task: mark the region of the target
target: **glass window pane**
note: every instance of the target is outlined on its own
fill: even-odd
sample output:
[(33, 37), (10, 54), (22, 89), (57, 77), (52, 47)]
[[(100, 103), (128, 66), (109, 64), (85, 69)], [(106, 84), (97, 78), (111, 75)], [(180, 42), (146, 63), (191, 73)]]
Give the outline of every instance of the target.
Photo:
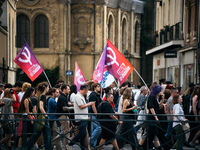
[(49, 46), (49, 25), (48, 18), (44, 15), (39, 15), (35, 18), (34, 25), (34, 47), (39, 48), (48, 48)]
[(18, 15), (17, 18), (17, 47), (20, 48), (24, 45), (24, 38), (30, 45), (30, 21), (28, 17), (26, 15), (22, 14), (23, 15)]

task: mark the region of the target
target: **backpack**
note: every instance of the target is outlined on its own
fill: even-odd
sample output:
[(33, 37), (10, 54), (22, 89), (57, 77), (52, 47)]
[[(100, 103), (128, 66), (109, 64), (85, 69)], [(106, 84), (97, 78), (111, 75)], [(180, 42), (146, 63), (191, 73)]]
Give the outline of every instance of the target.
[[(97, 113), (102, 113), (102, 108), (103, 102), (102, 102), (98, 105), (97, 109)], [(97, 119), (101, 119), (101, 116), (103, 115), (97, 115)]]

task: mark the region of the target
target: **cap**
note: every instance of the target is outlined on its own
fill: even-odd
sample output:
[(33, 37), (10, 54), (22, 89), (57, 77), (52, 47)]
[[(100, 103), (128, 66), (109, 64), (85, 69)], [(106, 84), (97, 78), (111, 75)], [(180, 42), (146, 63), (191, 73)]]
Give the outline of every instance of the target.
[(1, 82), (0, 85), (0, 87), (3, 87), (4, 86)]

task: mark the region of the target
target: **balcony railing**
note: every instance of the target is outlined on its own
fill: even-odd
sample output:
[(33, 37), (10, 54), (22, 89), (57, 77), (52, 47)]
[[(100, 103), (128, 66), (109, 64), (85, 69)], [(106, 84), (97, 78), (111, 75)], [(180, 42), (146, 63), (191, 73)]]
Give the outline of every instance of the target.
[(158, 46), (173, 40), (182, 40), (181, 29), (182, 23), (180, 22), (176, 24), (171, 26), (167, 29), (163, 30), (165, 31), (160, 31), (158, 35), (155, 35), (155, 38), (156, 46)]

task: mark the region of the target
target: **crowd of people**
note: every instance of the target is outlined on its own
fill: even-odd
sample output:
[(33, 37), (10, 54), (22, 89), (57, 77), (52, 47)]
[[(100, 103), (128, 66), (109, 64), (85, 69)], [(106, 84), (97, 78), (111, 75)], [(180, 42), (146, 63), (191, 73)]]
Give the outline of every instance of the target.
[[(183, 144), (188, 143), (188, 146), (194, 147), (197, 141), (200, 140), (200, 129), (198, 126), (200, 106), (200, 85), (194, 85), (192, 82), (184, 93), (182, 87), (174, 87), (172, 83), (168, 82), (160, 84), (154, 82), (150, 87), (142, 86), (141, 83), (137, 86), (140, 90), (140, 95), (136, 98), (129, 82), (125, 82), (118, 88), (114, 88), (114, 83), (106, 88), (101, 90), (101, 84), (90, 81), (80, 86), (80, 91), (77, 91), (76, 85), (67, 85), (62, 80), (58, 80), (56, 85), (50, 89), (48, 82), (41, 82), (34, 89), (30, 83), (16, 82), (14, 86), (7, 84), (0, 83), (0, 122), (2, 131), (0, 138), (0, 146), (6, 146), (9, 150), (14, 146), (22, 149), (23, 114), (27, 112), (27, 149), (38, 149), (43, 145), (46, 150), (55, 149), (59, 150), (63, 149), (70, 150), (77, 142), (82, 150), (88, 149), (97, 149), (101, 150), (105, 144), (112, 143), (113, 149), (117, 150), (122, 149), (127, 141), (133, 150), (140, 149), (145, 149), (155, 147), (158, 149), (164, 148), (166, 150), (173, 149), (182, 150)], [(189, 136), (186, 140), (185, 133), (188, 128), (188, 121), (194, 121), (189, 123), (191, 131)], [(137, 134), (139, 130), (142, 131), (139, 140)], [(44, 121), (34, 121), (42, 117)], [(14, 139), (17, 144), (13, 146)], [(22, 121), (12, 121), (17, 119)]]

